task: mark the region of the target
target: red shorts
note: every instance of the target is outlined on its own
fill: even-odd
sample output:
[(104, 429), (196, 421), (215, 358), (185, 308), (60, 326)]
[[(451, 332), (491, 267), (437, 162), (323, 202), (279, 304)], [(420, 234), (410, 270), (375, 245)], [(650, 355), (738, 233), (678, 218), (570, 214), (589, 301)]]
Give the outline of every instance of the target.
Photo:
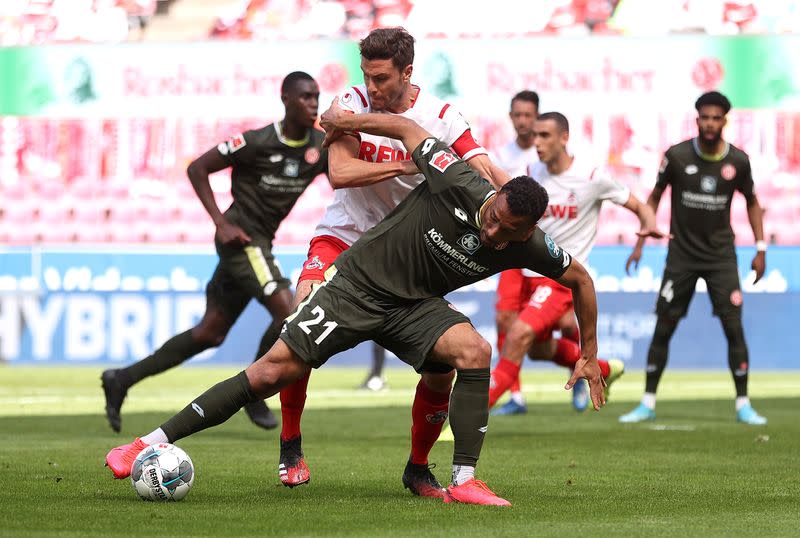
[(571, 290), (546, 277), (525, 278), (531, 292), (529, 300), (520, 313), (518, 319), (529, 325), (534, 331), (536, 341), (544, 341), (550, 339), (553, 331), (559, 327), (558, 323), (562, 316), (573, 309), (573, 304)]
[(302, 271), (298, 279), (298, 283), (305, 280), (324, 281), (324, 273), (341, 253), (350, 248), (345, 242), (333, 236), (327, 235), (315, 236), (311, 241), (306, 262), (304, 262)]
[(530, 289), (527, 281), (531, 280), (524, 277), (521, 269), (509, 269), (500, 273), (499, 283), (497, 289), (497, 295), (496, 310), (512, 311), (516, 313), (523, 309), (530, 295)]

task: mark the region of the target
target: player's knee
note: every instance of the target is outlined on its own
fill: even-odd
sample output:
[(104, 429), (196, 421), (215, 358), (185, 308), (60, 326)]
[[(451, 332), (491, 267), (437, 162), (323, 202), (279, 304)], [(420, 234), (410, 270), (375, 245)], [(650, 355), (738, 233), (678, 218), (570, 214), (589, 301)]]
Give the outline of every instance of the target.
[(533, 328), (523, 321), (518, 320), (512, 324), (512, 325), (506, 336), (506, 341), (510, 344), (519, 346), (525, 349), (529, 349), (534, 342), (535, 338), (535, 334)]
[(215, 347), (220, 345), (226, 337), (229, 331), (230, 325), (220, 313), (207, 312), (199, 324), (192, 329), (192, 336), (196, 342), (208, 345), (210, 347)]
[(678, 320), (665, 316), (659, 316), (657, 320), (653, 338), (653, 343), (660, 345), (667, 345), (678, 324)]
[(722, 327), (729, 345), (736, 346), (745, 346), (745, 341), (743, 327), (740, 316), (731, 316), (727, 317), (721, 318)]
[(490, 344), (476, 333), (473, 338), (471, 338), (469, 342), (465, 342), (455, 364), (457, 370), (481, 368), (486, 368), (490, 367), (492, 348)]
[(249, 366), (246, 371), (252, 389), (256, 395), (263, 398), (276, 393), (283, 387), (298, 379), (309, 370), (308, 366), (293, 354), (286, 345), (281, 342)]

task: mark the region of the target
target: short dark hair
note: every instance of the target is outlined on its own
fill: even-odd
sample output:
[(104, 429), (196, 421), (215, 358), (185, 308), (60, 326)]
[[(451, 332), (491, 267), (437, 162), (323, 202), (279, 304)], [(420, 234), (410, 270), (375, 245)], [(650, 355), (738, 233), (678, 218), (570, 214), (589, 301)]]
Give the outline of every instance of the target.
[(281, 86), (281, 93), (282, 95), (293, 89), (297, 82), (306, 80), (310, 81), (315, 82), (314, 78), (306, 72), (299, 71), (295, 71), (288, 74), (283, 80)]
[(535, 91), (529, 90), (522, 90), (512, 97), (511, 103), (513, 106), (513, 102), (519, 100), (529, 102), (534, 104), (538, 110), (540, 99), (538, 95)]
[(710, 105), (722, 107), (725, 115), (731, 110), (731, 103), (727, 97), (719, 92), (715, 91), (711, 91), (703, 94), (695, 101), (695, 108), (699, 113), (701, 107)]
[(529, 176), (522, 175), (514, 178), (509, 181), (501, 188), (500, 193), (505, 195), (507, 204), (511, 213), (517, 216), (526, 216), (531, 218), (534, 223), (540, 219), (546, 210), (549, 201), (549, 197), (545, 188), (535, 180)]
[(536, 121), (541, 121), (550, 120), (554, 121), (557, 125), (560, 131), (569, 133), (569, 123), (567, 118), (562, 113), (551, 111), (553, 112), (547, 112), (539, 115)]
[(359, 43), (360, 54), (365, 60), (391, 59), (393, 64), (397, 69), (401, 70), (408, 66), (413, 64), (414, 56), (414, 44), (415, 40), (403, 27), (392, 27), (388, 28), (379, 28), (372, 31)]

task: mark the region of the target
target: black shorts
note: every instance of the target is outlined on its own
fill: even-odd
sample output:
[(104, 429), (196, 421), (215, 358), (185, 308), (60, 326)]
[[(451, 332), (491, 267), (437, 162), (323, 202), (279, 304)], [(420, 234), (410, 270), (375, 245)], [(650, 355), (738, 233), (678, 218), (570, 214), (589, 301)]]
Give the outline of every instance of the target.
[(221, 307), (223, 314), (229, 322), (233, 322), (237, 319), (249, 302), (253, 298), (266, 306), (267, 299), (277, 291), (290, 287), (290, 281), (283, 276), (279, 264), (272, 255), (270, 241), (254, 241), (243, 247), (222, 247), (218, 245), (219, 262), (206, 288), (207, 300)]
[(664, 316), (676, 320), (685, 316), (694, 293), (698, 278), (702, 278), (706, 283), (710, 299), (712, 303), (714, 315), (721, 318), (741, 317), (742, 296), (738, 271), (735, 261), (724, 268), (707, 270), (676, 270), (667, 266), (664, 271), (661, 287), (656, 306), (656, 313), (660, 316)]
[(444, 371), (442, 363), (426, 363), (426, 358), (439, 338), (452, 326), (471, 321), (443, 298), (436, 297), (408, 303), (389, 303), (375, 299), (338, 274), (328, 282), (315, 286), (311, 294), (286, 321), (281, 338), (301, 359), (314, 368), (320, 367), (332, 356), (367, 340), (372, 340), (394, 353), (402, 360), (419, 371)]

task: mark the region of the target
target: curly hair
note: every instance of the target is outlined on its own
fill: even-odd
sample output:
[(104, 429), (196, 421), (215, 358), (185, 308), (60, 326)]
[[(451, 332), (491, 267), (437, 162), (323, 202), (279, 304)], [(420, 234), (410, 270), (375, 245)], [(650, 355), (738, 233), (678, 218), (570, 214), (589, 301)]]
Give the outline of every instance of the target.
[(730, 110), (732, 105), (726, 96), (716, 91), (711, 91), (701, 95), (695, 103), (695, 109), (699, 112), (701, 107), (711, 105), (721, 107), (726, 115)]
[(531, 177), (522, 175), (514, 178), (508, 182), (501, 188), (500, 193), (505, 195), (507, 204), (511, 213), (517, 216), (529, 216), (533, 222), (538, 222), (546, 210), (549, 200), (548, 194), (544, 187)]

